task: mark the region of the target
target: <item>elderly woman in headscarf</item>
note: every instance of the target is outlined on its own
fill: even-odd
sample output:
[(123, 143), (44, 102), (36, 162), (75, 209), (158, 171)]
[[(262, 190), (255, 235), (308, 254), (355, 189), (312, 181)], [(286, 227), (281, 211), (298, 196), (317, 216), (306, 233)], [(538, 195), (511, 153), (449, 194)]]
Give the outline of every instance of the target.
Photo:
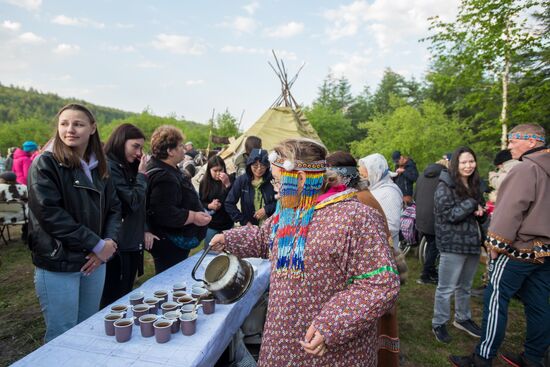
[[(337, 190), (344, 190), (344, 187), (358, 189), (356, 195), (359, 201), (368, 206), (374, 209), (384, 218), (386, 237), (391, 238), (391, 233), (382, 207), (371, 191), (368, 188), (368, 182), (365, 178), (362, 181), (357, 167), (357, 162), (349, 152), (338, 151), (331, 154), (326, 157), (327, 165), (327, 181), (330, 188), (326, 191)], [(378, 323), (378, 362), (377, 366), (384, 367), (395, 367), (399, 366), (399, 343), (398, 324), (396, 306), (381, 317)], [(396, 261), (402, 285), (406, 277), (407, 267), (403, 255), (400, 255), (398, 250), (394, 250)]]
[(388, 224), (394, 247), (397, 251), (399, 244), (399, 238), (400, 222), (402, 207), (403, 194), (397, 185), (391, 180), (392, 174), (389, 169), (387, 161), (381, 154), (377, 153), (366, 156), (359, 160), (359, 173), (363, 178), (368, 180), (368, 188), (374, 197), (378, 202), (382, 208)]

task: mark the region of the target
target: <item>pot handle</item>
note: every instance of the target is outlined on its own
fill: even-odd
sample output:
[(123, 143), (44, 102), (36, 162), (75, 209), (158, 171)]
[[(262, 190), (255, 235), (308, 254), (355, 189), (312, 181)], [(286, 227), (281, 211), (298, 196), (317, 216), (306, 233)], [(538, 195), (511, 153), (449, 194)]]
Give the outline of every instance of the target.
[(208, 253), (210, 249), (210, 244), (205, 244), (206, 247), (205, 247), (201, 256), (195, 265), (192, 271), (192, 275), (191, 273), (193, 279), (198, 282), (201, 281), (206, 284), (209, 284), (203, 279), (199, 279), (195, 277), (196, 270), (197, 270), (200, 264), (201, 264), (205, 257)]

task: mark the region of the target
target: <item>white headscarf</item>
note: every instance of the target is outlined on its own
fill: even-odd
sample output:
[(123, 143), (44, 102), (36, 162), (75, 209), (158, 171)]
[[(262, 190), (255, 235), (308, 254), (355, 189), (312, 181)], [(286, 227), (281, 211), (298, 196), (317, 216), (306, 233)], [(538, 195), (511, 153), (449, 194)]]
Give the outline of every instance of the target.
[(387, 161), (384, 156), (378, 153), (375, 153), (360, 159), (359, 164), (363, 166), (367, 170), (368, 174), (369, 188), (371, 191), (376, 189), (381, 186), (391, 181), (391, 177), (395, 176), (395, 174), (389, 170), (389, 167)]
[(359, 160), (359, 164), (363, 166), (368, 172), (369, 189), (372, 194), (379, 203), (383, 210), (392, 236), (394, 247), (398, 250), (399, 242), (399, 234), (402, 203), (402, 193), (398, 186), (392, 181), (391, 177), (397, 175), (390, 171), (385, 157), (380, 154), (376, 153), (367, 156)]

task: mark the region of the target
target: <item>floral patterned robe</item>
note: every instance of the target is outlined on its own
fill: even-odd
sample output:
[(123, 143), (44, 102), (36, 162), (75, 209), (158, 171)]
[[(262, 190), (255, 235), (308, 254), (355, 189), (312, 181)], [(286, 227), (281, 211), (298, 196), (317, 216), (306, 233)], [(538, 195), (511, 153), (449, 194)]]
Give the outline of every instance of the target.
[[(239, 227), (225, 232), (226, 249), (240, 257), (255, 257), (270, 258), (272, 265), (268, 310), (258, 366), (289, 366), (296, 367), (329, 366), (333, 367), (376, 366), (378, 346), (377, 339), (377, 320), (395, 304), (399, 290), (399, 278), (393, 256), (385, 234), (384, 221), (380, 214), (352, 198), (317, 209), (311, 222), (304, 255), (304, 273), (302, 278), (293, 277), (284, 272), (278, 272), (275, 268), (277, 260), (277, 243), (270, 252), (269, 247), (272, 219), (268, 219), (262, 227), (250, 226)], [(328, 350), (323, 357), (314, 356), (305, 352), (299, 343), (305, 336), (307, 329), (312, 323), (324, 337)]]

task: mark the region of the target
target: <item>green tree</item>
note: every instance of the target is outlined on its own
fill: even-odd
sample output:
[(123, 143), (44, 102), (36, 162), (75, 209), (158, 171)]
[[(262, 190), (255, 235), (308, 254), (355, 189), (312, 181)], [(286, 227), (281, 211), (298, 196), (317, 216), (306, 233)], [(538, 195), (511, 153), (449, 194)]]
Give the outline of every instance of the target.
[(238, 123), (236, 118), (227, 110), (221, 114), (217, 114), (214, 123), (214, 129), (213, 133), (218, 136), (231, 137), (236, 137), (240, 135)]
[(329, 151), (341, 150), (348, 150), (348, 144), (353, 138), (354, 130), (350, 120), (344, 116), (341, 110), (334, 111), (329, 107), (318, 104), (314, 104), (312, 107), (304, 109), (305, 115), (317, 132), (322, 141), (326, 144), (326, 146)]
[(372, 97), (372, 103), (375, 113), (384, 114), (391, 111), (393, 107), (390, 101), (393, 97), (397, 97), (405, 99), (409, 96), (408, 87), (406, 80), (404, 77), (388, 68), (386, 69), (382, 78), (375, 92)]
[(0, 150), (5, 157), (8, 147), (20, 147), (24, 141), (31, 140), (42, 146), (52, 137), (55, 130), (54, 125), (45, 123), (41, 120), (33, 118), (23, 119), (7, 124), (0, 124)]
[(444, 60), (450, 57), (457, 59), (461, 65), (479, 64), (484, 70), (500, 80), (502, 85), (500, 122), (501, 126), (501, 145), (505, 147), (509, 118), (508, 113), (509, 103), (508, 99), (510, 76), (516, 69), (512, 63), (518, 54), (540, 47), (539, 38), (527, 26), (528, 15), (536, 6), (542, 3), (537, 0), (461, 0), (458, 13), (454, 22), (445, 22), (436, 17), (431, 18), (431, 30), (436, 33), (425, 39), (431, 42), (431, 49), (437, 58)]
[(319, 97), (314, 101), (314, 105), (320, 105), (333, 111), (333, 112), (340, 111), (345, 113), (352, 104), (353, 102), (353, 97), (351, 91), (351, 85), (345, 76), (337, 79), (330, 73), (325, 79), (319, 90)]
[(424, 101), (419, 108), (406, 104), (403, 99), (392, 98), (390, 105), (393, 111), (377, 115), (370, 121), (360, 124), (361, 128), (368, 129), (369, 135), (363, 140), (351, 142), (351, 149), (354, 156), (362, 157), (374, 153), (381, 153), (390, 161), (392, 151), (398, 149), (405, 154), (411, 155), (418, 165), (419, 170), (439, 159), (443, 154), (461, 145), (467, 145), (471, 143), (471, 135), (465, 124), (456, 118), (450, 118), (446, 115), (444, 106), (429, 100)]

